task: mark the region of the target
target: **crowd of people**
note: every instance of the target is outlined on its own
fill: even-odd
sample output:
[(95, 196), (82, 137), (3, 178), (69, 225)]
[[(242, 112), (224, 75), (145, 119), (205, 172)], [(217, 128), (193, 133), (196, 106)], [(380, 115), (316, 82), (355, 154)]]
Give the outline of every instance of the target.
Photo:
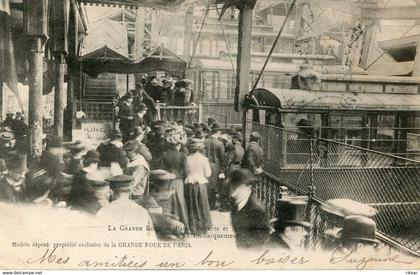
[(146, 127), (150, 127), (151, 123), (158, 117), (158, 113), (157, 108), (164, 106), (184, 106), (193, 104), (194, 96), (192, 89), (192, 81), (188, 79), (177, 79), (169, 76), (163, 77), (159, 77), (153, 76), (149, 77), (145, 75), (140, 82), (136, 83), (135, 89), (131, 90), (121, 97), (116, 100), (116, 104), (115, 113), (120, 122), (120, 129), (123, 135), (123, 141), (126, 142), (129, 138), (130, 131), (137, 126)]
[[(53, 135), (45, 137), (42, 155), (22, 169), (13, 158), (16, 154), (17, 139), (14, 135), (18, 118), (7, 117), (3, 124), (2, 136), (2, 148), (9, 148), (1, 151), (0, 160), (1, 177), (0, 200), (7, 203), (41, 204), (56, 207), (63, 207), (93, 215), (122, 211), (128, 209), (143, 208), (143, 220), (152, 222), (159, 238), (180, 238), (185, 235), (206, 233), (212, 225), (210, 210), (230, 211), (230, 201), (229, 174), (242, 165), (258, 173), (263, 170), (258, 165), (262, 164), (262, 154), (246, 152), (242, 147), (242, 133), (233, 128), (228, 130), (215, 120), (209, 119), (208, 123), (196, 123), (188, 126), (181, 121), (155, 121), (136, 125), (130, 124), (126, 125), (120, 117), (119, 128), (124, 129), (125, 133), (117, 128), (110, 133), (109, 140), (101, 144), (96, 148), (88, 148), (80, 142), (64, 143), (61, 138)], [(131, 95), (127, 95), (123, 104), (127, 106), (133, 101)], [(251, 155), (246, 162), (242, 160), (244, 156)], [(140, 108), (144, 108), (144, 103), (139, 103)], [(253, 138), (259, 137), (255, 132)]]
[[(287, 187), (276, 202), (276, 218), (270, 221), (266, 211), (253, 193), (263, 171), (263, 151), (260, 145), (261, 135), (257, 132), (250, 132), (247, 149), (243, 148), (243, 135), (239, 129), (227, 128), (210, 117), (206, 123), (187, 124), (183, 121), (167, 121), (157, 120), (146, 123), (125, 125), (121, 116), (119, 126), (125, 133), (116, 128), (111, 132), (107, 141), (94, 148), (88, 148), (80, 142), (65, 143), (57, 136), (46, 136), (42, 156), (23, 167), (21, 159), (25, 149), (17, 144), (24, 144), (27, 130), (21, 122), (21, 118), (17, 113), (15, 117), (8, 115), (2, 126), (0, 137), (0, 201), (15, 204), (33, 204), (51, 207), (63, 207), (97, 217), (110, 223), (151, 225), (155, 231), (145, 233), (144, 238), (160, 240), (179, 240), (192, 235), (206, 234), (212, 226), (211, 210), (230, 212), (237, 248), (245, 249), (278, 248), (296, 250), (306, 247), (311, 226), (306, 217), (307, 202), (306, 198), (288, 196)], [(349, 214), (344, 220), (344, 227), (332, 238), (350, 245), (375, 245), (376, 224), (371, 218)], [(132, 97), (128, 94), (123, 103), (127, 106), (132, 103)], [(138, 106), (145, 112), (145, 104), (140, 102)]]

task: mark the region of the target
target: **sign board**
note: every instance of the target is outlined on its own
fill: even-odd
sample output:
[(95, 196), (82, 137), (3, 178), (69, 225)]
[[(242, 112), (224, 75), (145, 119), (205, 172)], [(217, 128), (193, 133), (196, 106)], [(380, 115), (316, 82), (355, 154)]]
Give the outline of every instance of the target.
[(112, 130), (112, 122), (106, 121), (83, 121), (81, 124), (80, 140), (89, 149), (96, 149), (98, 145), (105, 141), (109, 138), (109, 135)]

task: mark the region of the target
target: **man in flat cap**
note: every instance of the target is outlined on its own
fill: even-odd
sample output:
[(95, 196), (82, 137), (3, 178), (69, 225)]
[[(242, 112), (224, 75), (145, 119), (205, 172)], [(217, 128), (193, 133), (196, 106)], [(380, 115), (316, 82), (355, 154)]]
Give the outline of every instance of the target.
[(250, 136), (249, 143), (249, 144), (244, 154), (242, 162), (242, 168), (245, 168), (251, 171), (254, 175), (258, 175), (262, 174), (263, 170), (262, 171), (263, 159), (263, 151), (259, 144), (261, 137), (261, 135), (257, 132), (252, 132)]
[(114, 200), (109, 205), (102, 208), (97, 214), (99, 221), (105, 222), (110, 225), (120, 226), (123, 225), (128, 225), (132, 227), (142, 228), (142, 230), (135, 230), (136, 236), (137, 238), (143, 241), (157, 241), (156, 233), (153, 231), (145, 229), (149, 226), (152, 227), (153, 223), (147, 210), (130, 199), (133, 188), (133, 177), (126, 175), (118, 175), (107, 179), (110, 183), (111, 191), (112, 189)]

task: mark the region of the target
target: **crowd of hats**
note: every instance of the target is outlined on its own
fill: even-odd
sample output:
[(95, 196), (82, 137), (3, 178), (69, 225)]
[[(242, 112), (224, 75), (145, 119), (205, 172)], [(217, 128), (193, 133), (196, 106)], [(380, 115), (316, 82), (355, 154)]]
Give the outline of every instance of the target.
[[(336, 240), (356, 242), (367, 244), (379, 244), (376, 234), (376, 222), (372, 219), (379, 211), (365, 204), (353, 200), (345, 199), (332, 199), (320, 205), (320, 212), (325, 221), (330, 221), (330, 225), (328, 225), (324, 233), (327, 236)], [(275, 210), (275, 217), (270, 222), (271, 226), (276, 230), (281, 230), (287, 226), (300, 226), (310, 230), (314, 227), (308, 219), (308, 197), (304, 196), (292, 196), (288, 191), (287, 187), (281, 185), (280, 199), (276, 201)], [(336, 223), (331, 222), (335, 217)]]
[[(172, 105), (179, 105), (180, 102), (184, 100), (184, 97), (191, 88), (193, 81), (189, 79), (180, 79), (168, 75), (164, 76), (159, 75), (155, 76), (150, 76), (144, 75), (140, 82), (136, 83), (136, 88), (144, 89), (155, 101), (159, 101), (162, 103)], [(182, 106), (190, 102), (185, 102)], [(168, 93), (163, 92), (167, 91)]]

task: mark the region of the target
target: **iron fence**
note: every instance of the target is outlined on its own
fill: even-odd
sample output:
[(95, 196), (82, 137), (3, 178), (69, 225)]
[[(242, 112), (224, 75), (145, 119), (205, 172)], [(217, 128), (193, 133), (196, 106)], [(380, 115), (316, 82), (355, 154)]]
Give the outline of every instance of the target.
[(194, 106), (158, 106), (158, 119), (169, 121), (177, 121), (181, 120), (185, 122), (190, 124), (200, 122), (202, 122), (202, 108), (201, 104)]
[(262, 135), (261, 145), (264, 151), (264, 168), (265, 174), (260, 182), (256, 187), (257, 194), (264, 203), (271, 216), (275, 214), (275, 201), (280, 197), (281, 185), (287, 185), (294, 195), (306, 195), (311, 203), (308, 204), (308, 212), (313, 226), (311, 240), (311, 245), (318, 246), (325, 229), (336, 227), (339, 222), (325, 212), (321, 210), (320, 206), (330, 199), (351, 199), (372, 206), (378, 210), (378, 214), (374, 216), (380, 236), (385, 240), (418, 256), (420, 255), (420, 163), (412, 160), (370, 150), (338, 142), (307, 136), (305, 134), (249, 121), (247, 125), (247, 133), (258, 131)]

